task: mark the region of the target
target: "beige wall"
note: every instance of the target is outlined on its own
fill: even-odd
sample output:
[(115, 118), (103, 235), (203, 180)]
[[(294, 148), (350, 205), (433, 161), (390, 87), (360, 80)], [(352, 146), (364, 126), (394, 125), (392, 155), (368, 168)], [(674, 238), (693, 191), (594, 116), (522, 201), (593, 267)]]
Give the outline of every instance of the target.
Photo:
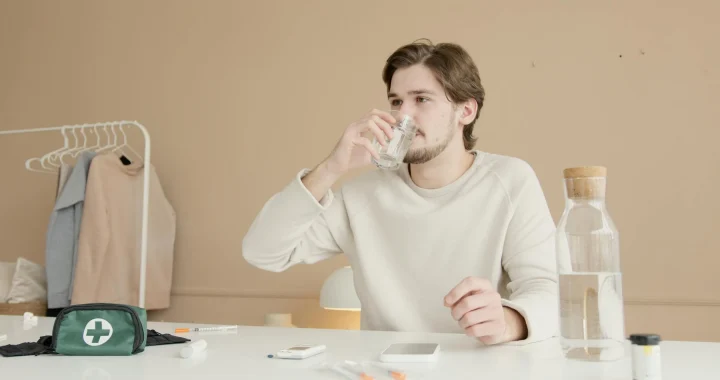
[[(292, 312), (298, 326), (327, 327), (357, 326), (357, 314), (320, 311), (316, 301), (323, 278), (346, 261), (341, 257), (313, 266), (301, 266), (277, 275), (248, 267), (241, 257), (241, 238), (266, 198), (286, 184), (301, 167), (311, 167), (326, 155), (346, 125), (371, 108), (387, 106), (379, 73), (386, 57), (397, 46), (421, 37), (462, 43), (476, 59), (488, 94), (478, 127), (479, 149), (522, 157), (533, 165), (541, 180), (554, 216), (558, 219), (563, 207), (561, 169), (573, 165), (598, 164), (609, 166), (609, 206), (622, 234), (622, 254), (628, 331), (656, 331), (668, 339), (720, 340), (719, 222), (717, 124), (720, 119), (720, 49), (717, 40), (720, 28), (713, 18), (720, 10), (717, 1), (523, 1), (519, 2), (463, 1), (330, 1), (23, 1), (1, 0), (0, 5), (0, 129), (29, 128), (118, 119), (137, 119), (149, 128), (153, 141), (153, 160), (179, 219), (172, 309), (152, 315), (157, 319), (261, 325), (264, 312)], [(2, 181), (0, 203), (0, 260), (23, 256), (42, 261), (46, 223), (53, 201), (55, 177), (24, 171), (24, 160), (56, 148), (62, 141), (55, 135), (0, 137)]]

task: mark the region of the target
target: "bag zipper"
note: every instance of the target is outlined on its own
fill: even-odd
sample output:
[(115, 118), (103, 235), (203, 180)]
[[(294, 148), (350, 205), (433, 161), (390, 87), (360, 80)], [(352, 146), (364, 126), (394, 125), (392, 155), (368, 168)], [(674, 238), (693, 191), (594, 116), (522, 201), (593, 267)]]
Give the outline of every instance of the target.
[(132, 354), (137, 353), (142, 343), (142, 332), (143, 330), (141, 321), (135, 310), (127, 306), (117, 304), (99, 303), (95, 303), (91, 304), (86, 304), (69, 306), (60, 311), (57, 316), (53, 327), (52, 338), (53, 340), (51, 350), (55, 353), (57, 345), (57, 333), (61, 323), (66, 313), (78, 310), (116, 310), (129, 312), (133, 319), (135, 327), (135, 336)]

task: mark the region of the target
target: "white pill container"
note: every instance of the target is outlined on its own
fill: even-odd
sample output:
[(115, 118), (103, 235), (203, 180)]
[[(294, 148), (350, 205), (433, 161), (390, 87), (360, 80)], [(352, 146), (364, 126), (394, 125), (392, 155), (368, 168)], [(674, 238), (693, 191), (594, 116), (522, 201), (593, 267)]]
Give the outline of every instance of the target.
[(204, 351), (207, 347), (207, 342), (204, 340), (199, 340), (188, 344), (181, 349), (180, 353), (181, 357), (185, 358), (189, 358), (195, 355)]
[(661, 339), (659, 335), (655, 334), (633, 334), (630, 336), (631, 348), (633, 380), (661, 380), (661, 367), (660, 344)]

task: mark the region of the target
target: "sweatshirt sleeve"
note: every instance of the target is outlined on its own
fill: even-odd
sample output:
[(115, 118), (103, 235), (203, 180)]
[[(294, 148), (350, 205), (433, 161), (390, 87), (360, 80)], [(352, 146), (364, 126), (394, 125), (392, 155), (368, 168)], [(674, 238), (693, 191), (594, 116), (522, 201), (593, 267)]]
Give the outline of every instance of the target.
[[(310, 171), (304, 168), (284, 189), (269, 199), (254, 220), (243, 240), (242, 249), (244, 258), (252, 265), (268, 271), (281, 272), (299, 263), (311, 264), (331, 257), (342, 252), (331, 231), (331, 220), (340, 222), (345, 214), (341, 197), (336, 197), (331, 190), (318, 202), (300, 180)], [(334, 223), (336, 228), (343, 228), (344, 223)]]
[(528, 337), (514, 344), (524, 344), (539, 341), (556, 336), (558, 331), (558, 301), (557, 274), (555, 254), (555, 226), (539, 181), (531, 167), (522, 160), (513, 170), (512, 186), (507, 187), (511, 202), (511, 214), (504, 245), (502, 264), (509, 277), (508, 290), (510, 294), (509, 299), (503, 300), (503, 305), (516, 310), (525, 320), (528, 331)]

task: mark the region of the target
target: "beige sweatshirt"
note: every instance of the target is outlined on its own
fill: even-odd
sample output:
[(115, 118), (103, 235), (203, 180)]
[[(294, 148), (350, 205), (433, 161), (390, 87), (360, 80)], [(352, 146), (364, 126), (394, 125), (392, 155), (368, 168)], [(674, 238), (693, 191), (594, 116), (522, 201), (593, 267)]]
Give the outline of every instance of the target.
[(538, 180), (530, 165), (519, 159), (476, 151), (474, 164), (461, 178), (440, 189), (422, 189), (409, 178), (407, 164), (395, 171), (373, 170), (346, 183), (336, 195), (331, 191), (318, 203), (300, 181), (309, 170), (303, 170), (287, 186), (268, 201), (254, 221), (243, 241), (243, 256), (254, 266), (279, 273), (298, 263), (314, 263), (341, 253), (346, 254), (353, 269), (356, 290), (362, 306), (361, 325), (363, 329), (381, 330), (464, 333), (443, 303), (443, 297), (465, 277), (474, 276), (488, 279), (503, 296), (503, 304), (518, 311), (527, 321), (530, 336), (519, 344), (541, 340), (556, 335), (558, 328), (558, 301), (554, 238), (555, 226)]
[[(72, 304), (103, 302), (138, 305), (142, 220), (143, 174), (145, 169), (140, 161), (127, 166), (113, 153), (98, 155), (92, 160), (88, 177), (85, 200), (80, 232), (72, 295)], [(172, 280), (176, 220), (175, 212), (165, 196), (155, 170), (151, 167), (150, 180), (146, 290), (145, 309), (161, 309), (170, 307), (170, 292)]]

